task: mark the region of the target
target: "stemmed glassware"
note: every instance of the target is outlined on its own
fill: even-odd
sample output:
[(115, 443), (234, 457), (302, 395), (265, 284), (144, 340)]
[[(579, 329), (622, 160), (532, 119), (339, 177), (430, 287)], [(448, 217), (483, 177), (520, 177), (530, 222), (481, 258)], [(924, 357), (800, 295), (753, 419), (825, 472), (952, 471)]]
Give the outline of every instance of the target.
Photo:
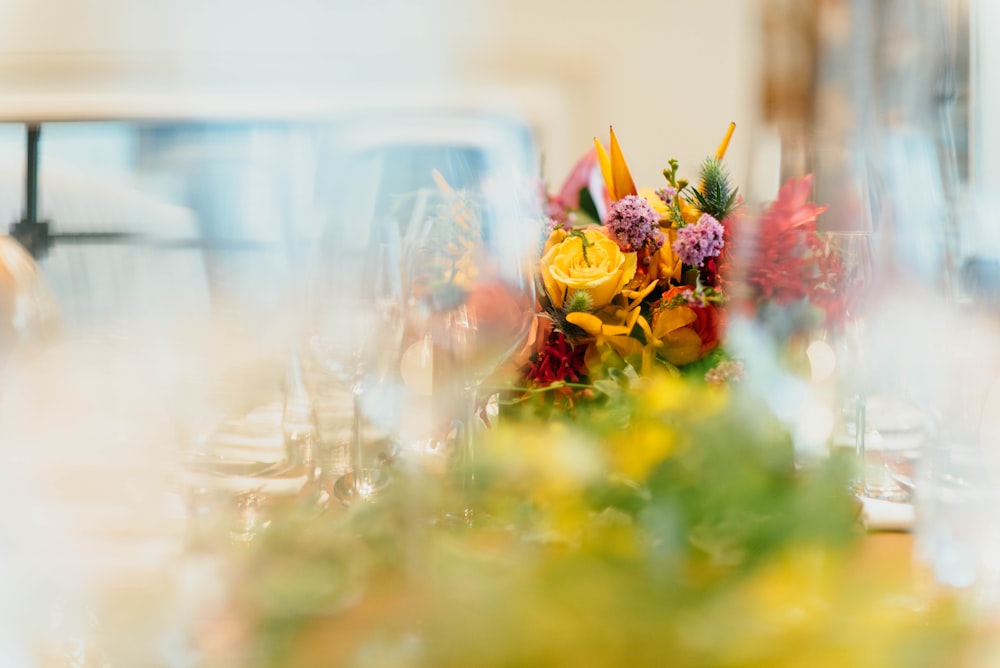
[[(424, 230), (414, 243), (409, 297), (413, 312), (409, 322), (414, 332), (428, 335), (434, 350), (434, 390), (452, 406), (459, 405), (464, 408), (457, 418), (457, 467), (462, 485), (466, 488), (473, 483), (475, 467), (475, 431), (481, 406), (480, 387), (502, 362), (514, 352), (527, 335), (534, 308), (534, 288), (524, 242), (524, 224), (531, 212), (491, 199), (507, 197), (498, 183), (484, 183), (459, 191), (449, 185), (440, 174), (435, 174), (437, 191), (429, 198)], [(466, 513), (470, 512), (468, 495), (471, 490), (466, 489)]]
[[(865, 375), (862, 343), (872, 262), (873, 222), (878, 217), (877, 190), (862, 144), (851, 134), (826, 134), (791, 128), (781, 128), (773, 137), (758, 132), (752, 152), (754, 168), (747, 185), (750, 196), (742, 222), (734, 232), (735, 305), (731, 334), (733, 346), (744, 351), (750, 380), (792, 432), (798, 463), (807, 465), (828, 455), (828, 446), (845, 432), (857, 427), (857, 409), (845, 416), (845, 408), (862, 408), (860, 381)], [(851, 446), (862, 446), (863, 428), (850, 441)]]
[[(329, 200), (341, 219), (339, 237), (352, 237), (358, 242), (338, 271), (340, 295), (330, 295), (330, 304), (347, 300), (353, 313), (376, 298), (370, 293), (359, 300), (358, 284), (371, 291), (377, 285), (370, 272), (350, 267), (367, 247), (361, 241), (380, 237), (383, 254), (398, 252), (404, 268), (400, 282), (405, 322), (383, 310), (374, 317), (381, 324), (375, 341), (372, 326), (362, 327), (363, 341), (341, 329), (339, 342), (363, 357), (370, 351), (383, 357), (363, 363), (382, 368), (393, 354), (396, 367), (381, 378), (382, 396), (398, 397), (401, 454), (410, 455), (422, 468), (450, 443), (458, 443), (451, 461), (467, 488), (473, 476), (473, 447), (482, 383), (526, 337), (534, 309), (533, 261), (537, 256), (541, 234), (540, 190), (531, 142), (524, 126), (517, 120), (468, 112), (434, 110), (396, 111), (344, 120), (331, 144), (337, 149), (328, 166)], [(388, 221), (374, 236), (359, 232), (370, 220)], [(398, 248), (384, 241), (398, 230)]]
[[(333, 216), (318, 244), (311, 262), (305, 343), (309, 383), (315, 406), (331, 400), (330, 393), (349, 394), (351, 419), (348, 439), (331, 431), (337, 429), (320, 410), (321, 465), (336, 497), (345, 504), (375, 496), (388, 480), (395, 439), (392, 381), (399, 357), (404, 318), (401, 247), (399, 231), (394, 221), (381, 217), (369, 221)], [(336, 462), (339, 448), (341, 463)]]

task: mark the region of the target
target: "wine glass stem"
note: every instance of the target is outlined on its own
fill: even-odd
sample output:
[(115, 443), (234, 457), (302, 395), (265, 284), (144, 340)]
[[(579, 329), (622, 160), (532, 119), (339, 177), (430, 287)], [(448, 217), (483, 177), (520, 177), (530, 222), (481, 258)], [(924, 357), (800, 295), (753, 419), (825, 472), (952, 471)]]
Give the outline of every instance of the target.
[(470, 384), (464, 388), (464, 398), (465, 402), (462, 429), (462, 438), (460, 444), (460, 479), (463, 508), (463, 513), (466, 519), (470, 519), (473, 513), (472, 500), (475, 477), (476, 432), (475, 425), (478, 418), (478, 385)]
[(362, 491), (361, 485), (364, 474), (363, 468), (363, 448), (364, 450), (361, 405), (363, 390), (360, 383), (356, 383), (352, 388), (352, 416), (351, 441), (352, 476), (354, 497), (358, 498)]
[(867, 400), (865, 394), (860, 394), (856, 397), (855, 418), (855, 441), (856, 455), (860, 469), (860, 485), (862, 493), (867, 493), (868, 489), (865, 445), (866, 433), (866, 412)]

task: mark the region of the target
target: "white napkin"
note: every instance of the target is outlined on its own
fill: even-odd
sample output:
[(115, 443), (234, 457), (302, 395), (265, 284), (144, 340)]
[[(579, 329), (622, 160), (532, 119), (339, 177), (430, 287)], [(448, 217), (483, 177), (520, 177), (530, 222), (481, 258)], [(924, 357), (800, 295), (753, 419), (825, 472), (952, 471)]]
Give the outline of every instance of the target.
[(892, 502), (882, 500), (860, 497), (863, 506), (861, 515), (862, 523), (868, 531), (909, 531), (913, 528), (915, 517), (915, 510), (912, 504)]

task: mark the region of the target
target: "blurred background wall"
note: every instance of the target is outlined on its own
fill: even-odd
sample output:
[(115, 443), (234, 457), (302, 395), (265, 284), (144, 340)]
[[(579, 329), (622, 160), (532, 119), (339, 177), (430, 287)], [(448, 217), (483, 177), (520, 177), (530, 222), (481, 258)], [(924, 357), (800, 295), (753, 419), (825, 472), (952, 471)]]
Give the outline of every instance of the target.
[[(693, 168), (717, 144), (730, 120), (749, 131), (755, 108), (756, 2), (744, 0), (623, 0), (615, 2), (544, 0), (286, 0), (279, 2), (251, 0), (0, 0), (0, 118), (11, 119), (46, 112), (51, 117), (114, 114), (198, 115), (208, 110), (283, 114), (357, 105), (366, 100), (395, 105), (436, 103), (506, 107), (527, 116), (543, 151), (548, 180), (559, 180), (595, 136), (606, 136), (608, 124), (614, 124), (636, 174), (653, 183), (670, 156)], [(738, 180), (742, 177), (746, 134), (737, 135), (730, 158)], [(224, 101), (237, 94), (254, 98), (252, 103)]]

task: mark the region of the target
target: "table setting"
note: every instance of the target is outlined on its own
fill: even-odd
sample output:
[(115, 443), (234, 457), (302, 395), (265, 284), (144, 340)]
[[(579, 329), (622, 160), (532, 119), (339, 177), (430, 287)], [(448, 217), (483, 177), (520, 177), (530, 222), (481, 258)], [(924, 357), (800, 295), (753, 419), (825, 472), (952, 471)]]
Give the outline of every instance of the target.
[[(859, 206), (840, 191), (831, 205), (817, 199), (830, 172), (791, 172), (767, 202), (750, 202), (728, 175), (727, 150), (742, 137), (732, 123), (694, 169), (669, 158), (661, 175), (638, 188), (615, 130), (597, 139), (558, 188), (545, 187), (522, 125), (490, 116), (428, 112), (345, 119), (318, 132), (309, 241), (294, 240), (278, 300), (250, 289), (217, 302), (213, 319), (143, 320), (124, 303), (96, 303), (121, 315), (94, 326), (85, 301), (73, 305), (79, 321), (66, 320), (38, 262), (9, 240), (3, 255), (9, 341), (0, 406), (8, 503), (2, 531), (13, 546), (7, 600), (32, 602), (19, 613), (0, 616), (24, 666), (629, 665), (800, 665), (822, 656), (831, 665), (990, 665), (991, 534), (968, 533), (968, 513), (986, 512), (985, 450), (947, 447), (934, 401), (955, 398), (934, 364), (899, 343), (912, 322), (909, 301), (894, 299), (878, 310), (889, 231), (828, 229), (823, 223)], [(962, 351), (985, 349), (991, 319), (970, 294), (953, 316), (964, 324)], [(220, 284), (239, 287), (240, 260), (206, 265), (208, 276), (231, 271)]]
[[(19, 210), (0, 246), (0, 665), (12, 668), (165, 668), (565, 666), (993, 666), (1000, 660), (1000, 534), (996, 523), (1000, 394), (1000, 244), (990, 189), (961, 172), (952, 113), (957, 95), (940, 3), (763, 2), (759, 114), (750, 120), (683, 85), (687, 70), (666, 68), (670, 99), (655, 135), (635, 124), (643, 97), (605, 95), (600, 126), (570, 137), (574, 158), (562, 174), (551, 169), (542, 148), (550, 128), (497, 105), (449, 104), (309, 105), (302, 116), (289, 112), (281, 95), (185, 116), (163, 109), (20, 119), (1, 111), (0, 140), (24, 133), (24, 165), (0, 168), (0, 208)], [(694, 105), (719, 127), (674, 122)], [(671, 152), (683, 141), (701, 146), (697, 158)]]

